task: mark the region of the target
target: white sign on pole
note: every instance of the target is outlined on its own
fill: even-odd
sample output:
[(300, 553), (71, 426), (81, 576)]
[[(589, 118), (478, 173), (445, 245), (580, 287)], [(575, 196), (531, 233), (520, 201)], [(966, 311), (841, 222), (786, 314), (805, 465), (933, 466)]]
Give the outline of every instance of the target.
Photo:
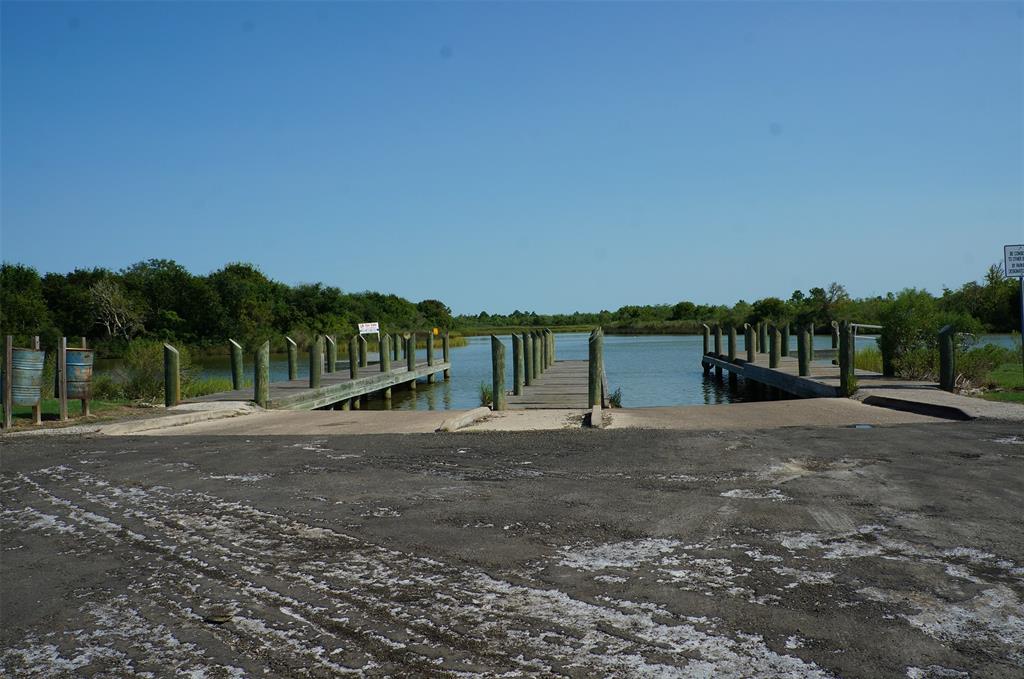
[(359, 333), (362, 334), (379, 334), (379, 322), (370, 322), (366, 323), (358, 323)]
[(1024, 277), (1024, 244), (1018, 244), (1016, 245), (1004, 245), (1004, 261), (1005, 273), (1007, 277)]

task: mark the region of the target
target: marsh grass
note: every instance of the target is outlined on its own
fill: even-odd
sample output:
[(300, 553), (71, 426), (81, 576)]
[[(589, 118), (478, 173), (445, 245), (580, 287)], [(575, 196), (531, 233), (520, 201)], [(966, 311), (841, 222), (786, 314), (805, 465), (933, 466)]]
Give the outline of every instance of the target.
[(493, 390), (492, 385), (490, 385), (485, 382), (480, 382), (480, 406), (491, 406), (493, 402)]

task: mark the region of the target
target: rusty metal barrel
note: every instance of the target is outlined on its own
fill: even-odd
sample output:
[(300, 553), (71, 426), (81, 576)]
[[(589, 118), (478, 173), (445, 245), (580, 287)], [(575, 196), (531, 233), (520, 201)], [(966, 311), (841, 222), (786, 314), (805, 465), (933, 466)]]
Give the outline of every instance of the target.
[(91, 395), (91, 383), (95, 351), (88, 349), (68, 348), (66, 356), (67, 394), (67, 399), (89, 399)]
[(12, 355), (12, 362), (11, 379), (13, 404), (19, 406), (35, 406), (40, 402), (43, 370), (45, 355), (45, 351), (14, 347)]

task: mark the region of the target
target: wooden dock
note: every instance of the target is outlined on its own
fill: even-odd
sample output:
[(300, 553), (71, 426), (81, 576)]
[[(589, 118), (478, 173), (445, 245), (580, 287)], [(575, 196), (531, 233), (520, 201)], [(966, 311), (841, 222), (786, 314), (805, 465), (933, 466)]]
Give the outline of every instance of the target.
[[(317, 388), (310, 388), (308, 380), (304, 379), (270, 383), (267, 409), (282, 410), (308, 410), (346, 404), (357, 398), (451, 370), (451, 362), (436, 361), (432, 365), (418, 360), (414, 371), (410, 371), (404, 361), (400, 364), (395, 363), (389, 372), (381, 372), (379, 363), (373, 362), (359, 369), (359, 376), (353, 380), (350, 376), (348, 361), (339, 361), (335, 372), (324, 372), (321, 377), (321, 385)], [(254, 389), (244, 389), (213, 394), (188, 400), (192, 402), (233, 401), (253, 401)]]
[(558, 360), (551, 365), (539, 376), (534, 378), (531, 385), (522, 387), (522, 395), (508, 395), (507, 400), (508, 409), (588, 409), (588, 388), (589, 362), (581, 360)]
[[(778, 368), (769, 368), (770, 358), (768, 353), (756, 353), (754, 363), (738, 358), (731, 363), (726, 355), (710, 353), (702, 356), (702, 364), (706, 369), (719, 368), (737, 377), (741, 377), (801, 398), (840, 397), (840, 366), (819, 360), (810, 363), (810, 375), (799, 376), (799, 363), (797, 358), (788, 356), (780, 357)], [(885, 379), (881, 374), (862, 370), (855, 370), (858, 380), (870, 380), (874, 382)]]

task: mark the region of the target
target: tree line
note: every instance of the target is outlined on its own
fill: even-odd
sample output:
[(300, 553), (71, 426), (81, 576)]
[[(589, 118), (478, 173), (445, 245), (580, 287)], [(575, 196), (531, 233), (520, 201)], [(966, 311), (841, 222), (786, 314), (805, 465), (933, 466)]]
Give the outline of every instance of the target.
[(546, 314), (516, 310), (509, 314), (481, 313), (454, 317), (455, 326), (465, 330), (539, 326), (561, 327), (602, 325), (610, 333), (654, 333), (699, 332), (701, 322), (740, 326), (744, 323), (768, 322), (801, 325), (812, 323), (824, 333), (832, 321), (848, 320), (868, 324), (882, 325), (904, 323), (903, 316), (912, 315), (927, 326), (950, 321), (966, 332), (1012, 332), (1020, 329), (1020, 289), (1017, 280), (1006, 278), (1000, 266), (992, 265), (981, 280), (968, 282), (956, 289), (944, 289), (938, 297), (924, 290), (911, 288), (881, 296), (852, 298), (842, 284), (834, 282), (825, 287), (812, 287), (807, 291), (795, 290), (787, 300), (776, 297), (766, 297), (750, 302), (741, 299), (733, 305), (707, 305), (684, 300), (673, 304), (627, 305), (614, 311), (604, 310), (592, 313)]
[(271, 279), (250, 263), (231, 263), (208, 275), (195, 275), (173, 260), (149, 259), (117, 271), (103, 268), (77, 269), (68, 273), (39, 273), (32, 267), (5, 262), (0, 268), (0, 327), (3, 333), (19, 336), (38, 335), (51, 347), (59, 336), (92, 338), (113, 353), (133, 339), (161, 340), (199, 347), (221, 345), (230, 337), (252, 347), (270, 338), (276, 342), (286, 335), (302, 343), (315, 334), (353, 335), (359, 322), (378, 321), (386, 331), (421, 330), (432, 327), (451, 329), (453, 321), (450, 309), (440, 300), (411, 301), (396, 295), (376, 292), (348, 292), (320, 283), (290, 285)]

